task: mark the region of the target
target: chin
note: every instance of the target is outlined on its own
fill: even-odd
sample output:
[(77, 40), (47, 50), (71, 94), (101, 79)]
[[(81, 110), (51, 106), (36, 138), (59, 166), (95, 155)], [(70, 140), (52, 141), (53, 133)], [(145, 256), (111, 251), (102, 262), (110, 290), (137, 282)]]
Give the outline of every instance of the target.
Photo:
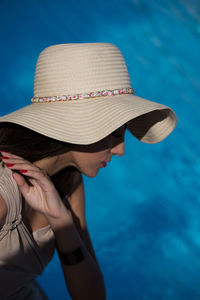
[(86, 176), (91, 178), (96, 177), (96, 176), (98, 173), (99, 169), (97, 170), (88, 170), (82, 173), (85, 175), (86, 175)]

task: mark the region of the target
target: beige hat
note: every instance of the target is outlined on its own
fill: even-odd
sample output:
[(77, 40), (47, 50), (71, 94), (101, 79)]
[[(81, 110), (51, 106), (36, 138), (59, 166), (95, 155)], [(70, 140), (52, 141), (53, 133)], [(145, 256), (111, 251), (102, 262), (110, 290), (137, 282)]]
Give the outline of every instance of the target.
[(80, 43), (76, 44), (61, 44), (48, 47), (42, 51), (37, 62), (34, 83), (34, 97), (31, 99), (32, 103), (25, 107), (0, 118), (0, 122), (10, 122), (22, 125), (39, 133), (58, 140), (75, 144), (90, 144), (99, 141), (125, 123), (132, 134), (141, 141), (147, 143), (158, 143), (170, 134), (176, 126), (177, 119), (175, 114), (171, 108), (155, 102), (150, 101), (134, 95), (134, 91), (131, 86), (126, 64), (120, 51), (115, 45), (108, 43)]

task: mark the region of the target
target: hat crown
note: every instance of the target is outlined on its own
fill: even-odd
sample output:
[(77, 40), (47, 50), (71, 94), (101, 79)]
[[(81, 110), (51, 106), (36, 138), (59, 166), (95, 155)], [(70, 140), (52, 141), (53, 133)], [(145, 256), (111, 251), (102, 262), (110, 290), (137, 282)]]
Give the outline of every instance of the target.
[(110, 43), (78, 43), (74, 44), (63, 44), (51, 46), (45, 49), (41, 52), (37, 62), (34, 83), (34, 97), (56, 96), (63, 95), (86, 93), (105, 90), (109, 90), (125, 88), (131, 88), (131, 84), (126, 64), (120, 50), (114, 45)]

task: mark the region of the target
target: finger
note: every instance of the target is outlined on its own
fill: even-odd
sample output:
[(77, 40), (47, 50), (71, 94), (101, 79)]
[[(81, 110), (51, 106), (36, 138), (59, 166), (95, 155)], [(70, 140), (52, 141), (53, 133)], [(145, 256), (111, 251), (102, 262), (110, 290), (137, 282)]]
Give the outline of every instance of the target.
[[(24, 173), (24, 168), (22, 171), (21, 169), (21, 173), (24, 174), (22, 175), (30, 179), (34, 179), (40, 182), (40, 186), (41, 184), (44, 188), (45, 187), (49, 186), (49, 184), (53, 184), (51, 180), (50, 179), (50, 178), (45, 170), (28, 170), (26, 168)], [(30, 180), (29, 180), (30, 182), (32, 181)], [(20, 170), (19, 171), (20, 173)]]
[(29, 163), (28, 161), (21, 158), (17, 158), (9, 157), (2, 156), (1, 159), (2, 159), (4, 163), (20, 163), (24, 162)]
[[(15, 164), (15, 166), (18, 162), (18, 164), (20, 163), (24, 163), (28, 164), (32, 166), (34, 166), (34, 164), (30, 162), (27, 160), (26, 160), (22, 157), (17, 156), (12, 154), (8, 152), (6, 152), (6, 156), (2, 156), (1, 158), (5, 164)], [(0, 151), (1, 152), (3, 153), (3, 151)], [(38, 169), (40, 169), (39, 166)]]
[(1, 157), (4, 163), (7, 164), (14, 164), (16, 168), (16, 164), (27, 164), (31, 166), (34, 166), (36, 170), (37, 167), (39, 171), (40, 169), (40, 168), (35, 166), (35, 165), (27, 160), (26, 160), (22, 158), (8, 157), (9, 156), (5, 157), (3, 157), (5, 156)]
[(1, 158), (5, 164), (14, 164), (18, 163), (18, 164), (23, 163), (30, 164), (28, 165), (33, 165), (33, 163), (29, 162), (29, 161), (22, 158), (9, 157), (7, 156), (2, 156)]
[(27, 193), (28, 193), (30, 188), (26, 181), (23, 177), (23, 176), (17, 173), (13, 173), (12, 175), (14, 179), (18, 185), (24, 197)]
[(43, 170), (34, 165), (30, 163), (20, 162), (21, 163), (17, 162), (12, 162), (14, 163), (10, 162), (8, 164), (8, 160), (6, 163), (6, 167), (7, 167), (12, 170), (22, 170), (20, 169), (27, 170), (33, 170), (37, 172), (42, 172)]
[(38, 180), (42, 180), (44, 181), (45, 179), (49, 181), (49, 177), (50, 178), (45, 170), (39, 170), (41, 171), (35, 170), (27, 170), (26, 168), (25, 172), (26, 171), (25, 173), (24, 170), (25, 169), (21, 170), (22, 174), (26, 176), (31, 177)]
[(4, 156), (11, 158), (21, 158), (21, 159), (24, 157), (18, 156), (9, 152), (4, 151), (0, 151), (3, 157)]

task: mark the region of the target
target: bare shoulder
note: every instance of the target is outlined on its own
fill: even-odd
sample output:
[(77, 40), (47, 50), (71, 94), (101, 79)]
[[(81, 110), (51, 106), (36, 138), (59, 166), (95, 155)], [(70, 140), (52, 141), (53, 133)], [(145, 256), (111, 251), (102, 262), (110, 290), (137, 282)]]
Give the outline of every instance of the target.
[(7, 213), (7, 206), (5, 202), (5, 201), (1, 195), (0, 193), (0, 229), (2, 228), (5, 222), (6, 217)]

